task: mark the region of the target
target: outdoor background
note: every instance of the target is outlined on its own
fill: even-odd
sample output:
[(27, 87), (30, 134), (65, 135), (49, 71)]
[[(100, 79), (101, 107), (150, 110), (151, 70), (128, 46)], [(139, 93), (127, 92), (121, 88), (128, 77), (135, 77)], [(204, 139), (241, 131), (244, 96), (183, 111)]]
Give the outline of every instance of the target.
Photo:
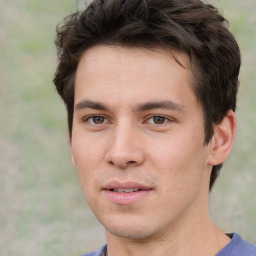
[[(104, 242), (104, 232), (91, 213), (83, 197), (75, 171), (71, 165), (66, 139), (67, 129), (65, 108), (55, 90), (52, 80), (56, 64), (56, 54), (54, 45), (55, 29), (56, 25), (63, 17), (77, 9), (78, 1), (64, 0), (0, 0), (0, 252), (1, 256), (14, 255), (25, 256), (29, 255), (46, 256), (58, 255), (67, 256), (78, 256), (90, 250), (98, 249)], [(241, 47), (243, 62), (240, 79), (241, 83), (238, 102), (238, 133), (232, 155), (222, 170), (220, 177), (210, 197), (212, 218), (224, 231), (235, 231), (241, 233), (244, 238), (256, 244), (256, 88), (256, 0), (216, 0), (211, 2), (224, 9), (224, 14), (230, 21), (231, 29), (234, 33)]]

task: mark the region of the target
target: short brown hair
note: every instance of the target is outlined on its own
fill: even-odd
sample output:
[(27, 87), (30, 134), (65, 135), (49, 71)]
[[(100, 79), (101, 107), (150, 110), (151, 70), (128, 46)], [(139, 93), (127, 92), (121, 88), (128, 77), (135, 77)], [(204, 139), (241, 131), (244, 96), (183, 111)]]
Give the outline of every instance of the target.
[[(236, 97), (239, 84), (238, 77), (241, 61), (239, 46), (228, 28), (226, 19), (222, 16), (216, 8), (199, 0), (95, 0), (83, 11), (77, 12), (67, 17), (61, 25), (57, 27), (57, 37), (55, 42), (58, 50), (58, 65), (54, 80), (57, 90), (67, 107), (69, 132), (71, 137), (74, 105), (74, 84), (77, 67), (81, 57), (86, 50), (96, 45), (115, 45), (150, 48), (158, 47), (174, 49), (184, 52), (189, 56), (195, 81), (194, 92), (203, 107), (205, 132), (205, 142), (209, 143), (213, 134), (213, 125), (221, 122), (228, 110), (236, 110)], [(222, 165), (213, 166), (210, 183), (210, 190), (218, 175)]]

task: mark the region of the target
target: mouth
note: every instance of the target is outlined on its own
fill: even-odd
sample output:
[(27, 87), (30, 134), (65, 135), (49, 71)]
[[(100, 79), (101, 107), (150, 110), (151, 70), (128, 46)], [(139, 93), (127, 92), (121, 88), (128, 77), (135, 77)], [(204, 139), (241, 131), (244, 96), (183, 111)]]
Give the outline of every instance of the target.
[(140, 191), (150, 190), (153, 189), (149, 186), (145, 185), (135, 182), (131, 181), (125, 182), (111, 181), (113, 182), (109, 182), (104, 188), (104, 190), (107, 190), (118, 193), (134, 193)]
[(111, 182), (107, 184), (107, 185), (103, 190), (103, 192), (104, 190), (107, 197), (112, 203), (124, 205), (132, 204), (137, 202), (137, 201), (141, 200), (151, 194), (152, 190), (153, 190), (151, 187), (147, 186), (134, 182), (127, 182), (123, 183), (117, 182)]
[(124, 188), (119, 188), (117, 189), (110, 189), (110, 191), (111, 191), (119, 193), (134, 193), (135, 192), (140, 191), (143, 189), (131, 188), (122, 189)]

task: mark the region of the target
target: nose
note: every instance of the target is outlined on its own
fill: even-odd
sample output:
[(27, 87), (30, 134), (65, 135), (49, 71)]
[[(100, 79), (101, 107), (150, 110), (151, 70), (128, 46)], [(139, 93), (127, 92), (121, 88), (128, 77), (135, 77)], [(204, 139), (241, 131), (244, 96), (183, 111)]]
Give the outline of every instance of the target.
[(110, 141), (106, 155), (106, 160), (108, 164), (118, 167), (120, 169), (125, 169), (130, 167), (134, 167), (140, 165), (145, 161), (145, 157), (142, 144), (140, 140), (138, 140), (139, 136), (138, 132), (135, 128), (126, 126), (120, 126), (115, 129), (111, 135)]

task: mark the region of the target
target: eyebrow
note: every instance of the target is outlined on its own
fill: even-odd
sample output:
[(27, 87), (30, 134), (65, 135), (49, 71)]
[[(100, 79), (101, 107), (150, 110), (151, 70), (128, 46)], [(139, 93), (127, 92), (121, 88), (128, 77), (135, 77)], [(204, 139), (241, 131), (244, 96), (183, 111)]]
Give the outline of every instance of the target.
[[(179, 112), (183, 112), (185, 111), (185, 107), (184, 106), (169, 100), (165, 100), (163, 101), (150, 101), (145, 103), (139, 104), (134, 108), (134, 112), (140, 112), (147, 111), (153, 109), (167, 109), (174, 110)], [(108, 111), (109, 109), (106, 105), (102, 103), (97, 101), (87, 100), (83, 100), (81, 101), (75, 105), (75, 110), (80, 110), (88, 108), (98, 110)]]
[(183, 112), (185, 111), (185, 107), (184, 106), (169, 100), (166, 100), (162, 101), (152, 101), (141, 104), (140, 104), (134, 108), (136, 112), (141, 112), (153, 109), (166, 109), (175, 110), (179, 112)]
[(104, 111), (108, 110), (107, 106), (105, 104), (95, 101), (88, 100), (84, 100), (82, 101), (81, 101), (75, 105), (75, 110), (79, 110), (88, 108), (93, 109), (100, 110), (104, 110)]

